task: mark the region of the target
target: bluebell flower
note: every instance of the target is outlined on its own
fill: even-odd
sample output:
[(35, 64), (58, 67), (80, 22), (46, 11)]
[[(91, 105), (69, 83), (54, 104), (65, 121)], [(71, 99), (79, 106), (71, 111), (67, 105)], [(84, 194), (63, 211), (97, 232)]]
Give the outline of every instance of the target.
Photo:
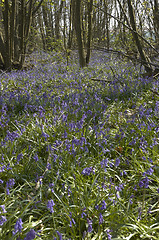
[(118, 167), (120, 163), (120, 159), (118, 158), (116, 158), (115, 163), (115, 167)]
[(139, 185), (140, 188), (144, 188), (142, 187), (148, 188), (149, 186), (149, 181), (150, 181), (147, 176), (142, 180), (140, 180)]
[(5, 216), (0, 216), (0, 226), (4, 226), (3, 225), (7, 220)]
[(26, 240), (31, 240), (35, 238), (36, 234), (36, 233), (32, 228), (27, 234), (25, 238), (23, 239)]
[(62, 240), (62, 234), (58, 231), (56, 231), (58, 236), (59, 236), (59, 240)]
[(132, 201), (134, 197), (133, 193), (132, 195), (131, 195), (129, 200), (130, 204), (133, 204), (133, 201)]
[(36, 163), (39, 159), (37, 154), (35, 154), (34, 159)]
[(86, 207), (82, 209), (81, 218), (84, 218), (84, 216), (88, 215), (85, 213)]
[(85, 175), (89, 176), (91, 173), (95, 173), (93, 167), (87, 167), (83, 169), (81, 173), (84, 175)]
[(104, 220), (102, 214), (100, 212), (99, 217), (99, 225), (101, 225), (102, 224)]
[(8, 179), (10, 180), (6, 182), (6, 194), (9, 195), (10, 193), (9, 189), (13, 187), (15, 183), (15, 180), (13, 179)]
[(47, 207), (50, 211), (52, 214), (54, 212), (53, 207), (55, 204), (53, 200), (52, 199), (48, 201), (47, 206)]
[[(4, 213), (8, 212), (5, 210), (5, 205), (0, 205), (1, 208), (3, 213)], [(1, 210), (0, 213), (1, 215)]]
[(107, 236), (108, 240), (111, 240), (112, 239), (112, 235), (110, 234), (111, 230), (110, 229), (106, 229), (108, 230), (105, 232), (107, 232)]
[(3, 184), (3, 180), (1, 178), (0, 180), (0, 184)]
[(23, 223), (21, 218), (19, 218), (16, 222), (15, 226), (14, 227), (13, 235), (14, 235), (19, 232), (21, 232), (22, 228), (23, 228), (22, 225)]
[(105, 210), (106, 208), (106, 203), (103, 199), (102, 203), (101, 210)]
[(75, 225), (76, 224), (74, 218), (73, 220), (72, 215), (71, 211), (69, 215), (70, 219), (70, 225), (68, 226), (72, 227), (72, 223)]
[(91, 220), (87, 218), (88, 228), (87, 230), (89, 233), (92, 232), (93, 228), (92, 227), (92, 221)]
[(108, 165), (108, 158), (105, 159), (103, 159), (100, 164), (101, 164), (101, 168), (104, 168), (106, 172), (106, 168)]
[(138, 209), (138, 216), (137, 220), (140, 220), (141, 218), (142, 213), (141, 208), (140, 206)]
[(18, 164), (23, 156), (23, 154), (21, 153), (17, 155), (17, 164)]

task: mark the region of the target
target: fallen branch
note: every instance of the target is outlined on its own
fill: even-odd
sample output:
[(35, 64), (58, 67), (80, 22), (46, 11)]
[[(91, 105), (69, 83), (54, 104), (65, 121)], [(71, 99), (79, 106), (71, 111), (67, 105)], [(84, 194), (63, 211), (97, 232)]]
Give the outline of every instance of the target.
[(99, 81), (108, 82), (112, 82), (112, 80), (104, 79), (91, 78), (92, 81)]

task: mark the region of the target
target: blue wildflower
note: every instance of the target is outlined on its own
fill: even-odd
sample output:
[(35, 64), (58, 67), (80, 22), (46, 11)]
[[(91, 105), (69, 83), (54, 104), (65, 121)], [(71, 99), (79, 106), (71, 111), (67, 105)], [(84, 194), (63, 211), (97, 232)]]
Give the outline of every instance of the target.
[(16, 222), (15, 226), (14, 227), (13, 235), (14, 235), (19, 232), (21, 232), (22, 228), (23, 228), (22, 225), (23, 223), (21, 218), (19, 218)]
[[(0, 205), (1, 209), (2, 207), (2, 212), (4, 213), (8, 212), (5, 210), (5, 205)], [(0, 213), (1, 215), (1, 210)]]
[(75, 225), (76, 224), (74, 218), (73, 220), (72, 215), (71, 211), (69, 215), (70, 219), (70, 225), (68, 226), (72, 227), (72, 223)]
[(0, 226), (4, 226), (3, 225), (7, 220), (5, 216), (0, 216)]
[(103, 199), (102, 203), (101, 210), (105, 210), (106, 208), (106, 203)]
[(112, 235), (110, 234), (111, 230), (110, 229), (106, 229), (108, 230), (105, 232), (107, 232), (107, 236), (108, 240), (111, 240), (112, 239)]
[(48, 201), (47, 206), (47, 207), (50, 211), (52, 214), (54, 212), (53, 207), (55, 204), (53, 200), (52, 199)]
[(91, 173), (95, 173), (93, 168), (91, 167), (87, 167), (82, 170), (82, 174), (85, 175), (89, 176)]
[(90, 233), (90, 231), (91, 233), (93, 229), (92, 226), (92, 221), (89, 219), (87, 219), (88, 227), (87, 231)]
[(115, 163), (115, 167), (118, 167), (120, 163), (120, 159), (118, 158), (116, 158)]
[(84, 211), (86, 210), (86, 207), (82, 209), (81, 218), (85, 218), (83, 217), (87, 215)]
[(99, 225), (101, 225), (102, 224), (104, 220), (102, 214), (100, 212), (99, 217)]
[(58, 236), (59, 236), (59, 240), (62, 240), (62, 234), (58, 231), (56, 231)]
[(36, 233), (32, 228), (27, 234), (25, 238), (23, 239), (26, 240), (31, 240), (35, 238), (36, 234)]

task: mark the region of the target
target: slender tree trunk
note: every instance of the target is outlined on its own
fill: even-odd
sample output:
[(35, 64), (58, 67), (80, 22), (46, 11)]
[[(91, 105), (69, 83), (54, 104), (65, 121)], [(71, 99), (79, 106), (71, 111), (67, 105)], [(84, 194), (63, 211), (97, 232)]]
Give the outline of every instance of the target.
[(59, 40), (60, 38), (60, 20), (61, 16), (64, 3), (64, 1), (62, 0), (61, 1), (58, 11), (56, 8), (55, 19), (55, 32), (56, 40)]
[(109, 24), (108, 13), (107, 15), (108, 11), (108, 1), (106, 0), (104, 0), (105, 15), (106, 21), (106, 34), (107, 44), (107, 48), (108, 50), (110, 45), (109, 30)]
[(41, 16), (41, 12), (39, 12), (38, 17), (38, 23), (40, 28), (41, 38), (42, 38), (43, 50), (47, 50), (46, 37), (45, 38), (44, 27), (43, 22)]
[(159, 5), (158, 0), (154, 0), (154, 26), (156, 38), (156, 43), (159, 43)]
[(3, 38), (0, 32), (0, 61), (1, 67), (5, 68), (6, 64), (5, 64), (7, 60), (6, 58), (7, 56), (6, 57), (5, 44)]
[(25, 24), (24, 26), (25, 18), (25, 14), (24, 16), (25, 10), (25, 5), (24, 0), (21, 0), (21, 4), (20, 17), (21, 22), (20, 23), (20, 68), (22, 67), (24, 59), (24, 36), (25, 38), (24, 32), (24, 28)]
[(67, 46), (68, 50), (71, 49), (72, 44), (73, 32), (74, 27), (72, 23), (73, 23), (74, 15), (73, 16), (74, 10), (73, 12), (74, 8), (74, 5), (75, 7), (74, 2), (75, 1), (71, 0), (70, 3), (70, 9), (69, 24), (69, 28), (68, 39)]
[(90, 0), (90, 2), (88, 2), (88, 33), (87, 44), (87, 48), (86, 63), (88, 66), (90, 58), (91, 51), (91, 47), (92, 31), (92, 16), (93, 4), (93, 0)]
[(131, 0), (127, 0), (128, 4), (128, 8), (130, 20), (130, 23), (133, 30), (133, 32), (132, 32), (134, 40), (136, 44), (136, 46), (139, 52), (142, 63), (145, 68), (145, 69), (148, 74), (152, 74), (153, 70), (150, 64), (150, 60), (149, 59), (146, 55), (142, 47), (139, 37), (138, 37), (136, 25), (134, 13), (132, 5)]
[(5, 0), (4, 3), (4, 12), (3, 10), (4, 23), (5, 39), (5, 57), (4, 61), (5, 69), (10, 70), (11, 68), (11, 63), (10, 48), (10, 41), (9, 26), (9, 5), (8, 0)]
[(45, 26), (46, 38), (46, 43), (47, 49), (48, 51), (52, 50), (52, 43), (53, 41), (51, 33), (51, 29), (49, 24), (47, 10), (45, 5), (43, 5), (42, 8), (44, 22)]
[(77, 40), (78, 45), (79, 59), (80, 67), (85, 67), (86, 65), (84, 50), (83, 40), (82, 39), (81, 22), (81, 0), (74, 0), (76, 1), (75, 4), (75, 28)]
[(16, 0), (12, 0), (12, 6), (11, 10), (12, 9), (11, 13), (10, 22), (10, 55), (11, 59), (13, 59), (14, 53), (14, 38), (15, 22), (15, 18), (16, 4)]

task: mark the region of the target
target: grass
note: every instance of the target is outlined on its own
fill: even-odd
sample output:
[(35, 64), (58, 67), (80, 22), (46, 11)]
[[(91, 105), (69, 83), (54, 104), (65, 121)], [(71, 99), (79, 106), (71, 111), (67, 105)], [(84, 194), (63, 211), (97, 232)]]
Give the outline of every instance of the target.
[[(69, 60), (69, 65), (64, 56), (59, 53), (46, 54), (41, 52), (33, 54), (29, 60), (35, 67), (27, 71), (15, 71), (1, 74), (0, 117), (0, 154), (1, 158), (0, 165), (0, 239), (23, 239), (27, 240), (36, 239), (85, 239), (140, 240), (159, 239), (159, 215), (158, 211), (159, 187), (159, 102), (158, 95), (154, 94), (151, 89), (158, 91), (158, 79), (144, 79), (140, 77), (140, 66), (135, 67), (129, 62), (122, 62), (107, 54), (93, 52), (89, 68), (79, 69), (76, 53)], [(94, 82), (90, 78), (108, 79), (112, 82)]]

